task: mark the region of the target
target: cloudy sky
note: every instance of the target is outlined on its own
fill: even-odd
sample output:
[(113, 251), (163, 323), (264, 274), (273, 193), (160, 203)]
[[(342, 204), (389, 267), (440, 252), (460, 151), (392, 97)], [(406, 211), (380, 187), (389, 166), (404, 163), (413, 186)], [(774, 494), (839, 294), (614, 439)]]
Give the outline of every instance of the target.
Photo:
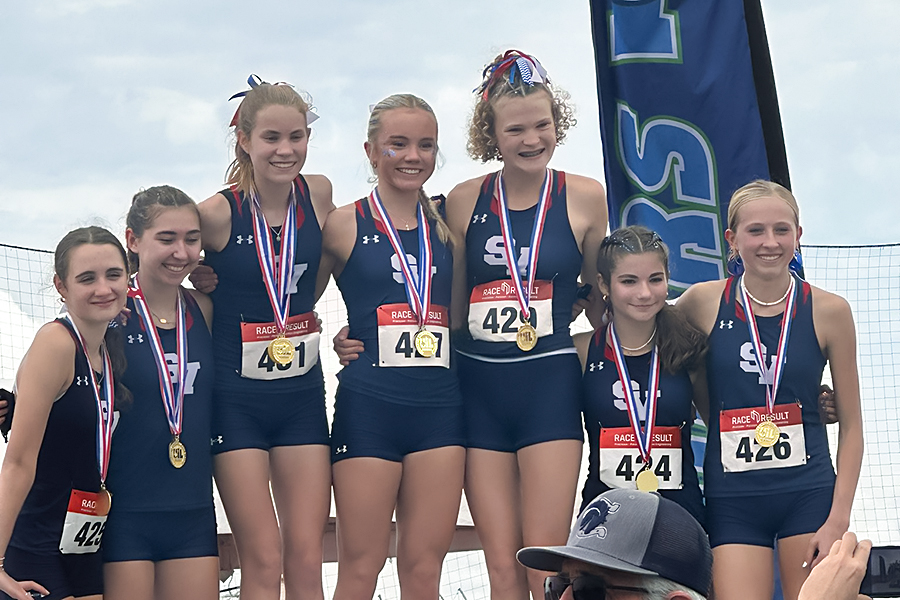
[[(368, 106), (392, 92), (414, 92), (432, 103), (438, 115), (444, 164), (429, 183), (428, 192), (446, 192), (458, 181), (492, 169), (465, 157), (464, 128), (482, 66), (507, 47), (517, 47), (540, 58), (553, 80), (571, 93), (580, 122), (553, 160), (554, 167), (603, 179), (588, 1), (456, 0), (442, 4), (408, 0), (339, 0), (323, 3), (219, 0), (34, 0), (5, 3), (0, 11), (0, 112), (4, 119), (0, 160), (0, 242), (50, 249), (64, 232), (77, 225), (100, 222), (120, 231), (130, 198), (139, 188), (164, 183), (176, 185), (200, 201), (220, 188), (231, 154), (227, 124), (236, 106), (226, 98), (243, 88), (250, 72), (270, 81), (288, 81), (310, 92), (319, 111), (305, 172), (326, 174), (334, 183), (336, 204), (348, 203), (369, 190), (362, 146)], [(895, 0), (763, 0), (795, 192), (800, 200), (806, 243), (837, 244), (900, 242), (900, 207), (892, 177), (900, 172), (900, 36), (896, 35), (900, 4)]]

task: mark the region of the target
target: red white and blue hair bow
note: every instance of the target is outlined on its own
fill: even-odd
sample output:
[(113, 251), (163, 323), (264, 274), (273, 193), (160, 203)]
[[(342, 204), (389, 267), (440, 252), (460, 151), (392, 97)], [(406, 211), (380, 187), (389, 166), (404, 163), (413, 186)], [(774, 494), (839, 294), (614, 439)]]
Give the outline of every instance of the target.
[(487, 101), (490, 88), (508, 72), (510, 85), (515, 85), (515, 77), (517, 72), (522, 83), (529, 86), (539, 83), (549, 83), (547, 72), (536, 58), (517, 50), (511, 49), (506, 52), (501, 59), (485, 68), (483, 72), (483, 83), (473, 91), (481, 94), (483, 99)]

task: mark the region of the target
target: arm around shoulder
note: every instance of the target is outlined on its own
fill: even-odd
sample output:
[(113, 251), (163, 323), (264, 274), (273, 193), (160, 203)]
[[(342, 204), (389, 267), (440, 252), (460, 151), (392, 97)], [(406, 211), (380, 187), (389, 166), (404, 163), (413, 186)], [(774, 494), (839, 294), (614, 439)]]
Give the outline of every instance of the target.
[(220, 193), (218, 193), (198, 204), (201, 223), (201, 236), (204, 249), (219, 252), (226, 246), (231, 232), (231, 209), (227, 199)]
[(332, 184), (328, 178), (323, 175), (312, 174), (304, 177), (310, 190), (311, 199), (319, 224), (320, 228), (324, 227), (328, 214), (332, 212), (335, 208), (332, 197), (333, 189)]

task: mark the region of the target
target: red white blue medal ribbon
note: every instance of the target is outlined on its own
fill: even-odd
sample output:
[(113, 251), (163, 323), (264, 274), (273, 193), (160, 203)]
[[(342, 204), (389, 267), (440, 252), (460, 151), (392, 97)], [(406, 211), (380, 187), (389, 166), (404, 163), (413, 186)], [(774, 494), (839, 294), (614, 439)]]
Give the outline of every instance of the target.
[(640, 424), (638, 395), (632, 390), (631, 380), (624, 355), (615, 330), (614, 324), (610, 321), (609, 328), (610, 345), (613, 351), (614, 361), (623, 390), (629, 419), (644, 465), (651, 465), (650, 452), (652, 445), (652, 435), (655, 424), (659, 391), (660, 362), (657, 347), (654, 342), (651, 358), (646, 404), (646, 422), (643, 429)]
[(252, 192), (250, 206), (253, 219), (253, 224), (257, 242), (256, 249), (264, 284), (273, 310), (274, 320), (280, 334), (285, 331), (290, 308), (290, 290), (294, 269), (297, 200), (296, 195), (296, 187), (292, 185), (290, 199), (282, 226), (280, 251), (277, 261), (271, 230), (261, 209), (257, 195)]
[(777, 393), (783, 376), (794, 306), (796, 301), (795, 294), (796, 289), (795, 280), (792, 274), (790, 281), (784, 312), (782, 318), (776, 358), (771, 368), (772, 372), (771, 379), (768, 375), (768, 369), (765, 363), (766, 359), (750, 299), (742, 280), (739, 286), (750, 337), (756, 359), (757, 367), (766, 387), (766, 406), (769, 414), (773, 413)]
[(165, 352), (157, 329), (153, 321), (151, 312), (140, 287), (138, 276), (134, 277), (133, 286), (129, 290), (128, 294), (134, 301), (136, 311), (144, 324), (153, 357), (157, 367), (160, 392), (170, 430), (173, 436), (180, 436), (182, 430), (184, 398), (187, 378), (187, 359), (188, 361), (186, 314), (184, 304), (183, 293), (179, 288), (176, 309), (176, 335), (177, 345), (176, 349), (178, 378), (176, 391), (165, 357)]
[(369, 197), (380, 219), (384, 225), (390, 242), (395, 253), (398, 257), (409, 305), (417, 317), (419, 328), (425, 326), (430, 307), (431, 299), (433, 255), (430, 237), (430, 227), (422, 206), (418, 204), (417, 216), (419, 249), (418, 255), (417, 274), (414, 275), (398, 233), (384, 207), (376, 186)]
[(528, 260), (525, 274), (528, 282), (527, 289), (523, 284), (522, 278), (518, 268), (515, 244), (513, 237), (502, 171), (498, 176), (495, 192), (498, 200), (501, 231), (504, 242), (506, 262), (513, 282), (517, 300), (526, 323), (530, 317), (530, 303), (533, 280), (535, 276), (543, 231), (550, 202), (551, 172), (547, 169), (541, 191), (531, 235)]
[[(105, 481), (107, 477), (113, 428), (114, 392), (113, 369), (105, 344), (101, 344), (100, 352), (102, 363), (102, 384), (98, 385), (95, 373), (90, 361), (88, 348), (74, 321), (68, 313), (62, 316), (71, 324), (87, 361), (91, 387), (97, 405), (98, 421), (96, 440), (98, 469), (100, 474), (101, 487), (105, 487)], [(102, 394), (99, 386), (102, 385)]]

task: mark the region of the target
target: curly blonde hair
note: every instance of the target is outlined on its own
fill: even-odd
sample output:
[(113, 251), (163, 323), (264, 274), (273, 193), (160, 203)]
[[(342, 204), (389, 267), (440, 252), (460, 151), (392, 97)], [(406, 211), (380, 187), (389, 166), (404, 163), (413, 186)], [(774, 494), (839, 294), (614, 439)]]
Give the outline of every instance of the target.
[[(564, 143), (568, 129), (576, 124), (573, 107), (569, 104), (570, 96), (566, 91), (555, 87), (548, 81), (527, 83), (523, 81), (521, 74), (513, 73), (512, 77), (508, 76), (509, 71), (516, 68), (515, 64), (511, 64), (488, 84), (486, 94), (479, 90), (479, 95), (473, 110), (468, 132), (467, 152), (474, 159), (486, 163), (492, 160), (502, 160), (498, 146), (495, 131), (495, 106), (498, 100), (505, 97), (523, 97), (539, 92), (547, 93), (555, 128), (557, 145)], [(503, 61), (506, 55), (501, 53), (485, 69), (485, 73), (491, 72), (493, 66)]]

